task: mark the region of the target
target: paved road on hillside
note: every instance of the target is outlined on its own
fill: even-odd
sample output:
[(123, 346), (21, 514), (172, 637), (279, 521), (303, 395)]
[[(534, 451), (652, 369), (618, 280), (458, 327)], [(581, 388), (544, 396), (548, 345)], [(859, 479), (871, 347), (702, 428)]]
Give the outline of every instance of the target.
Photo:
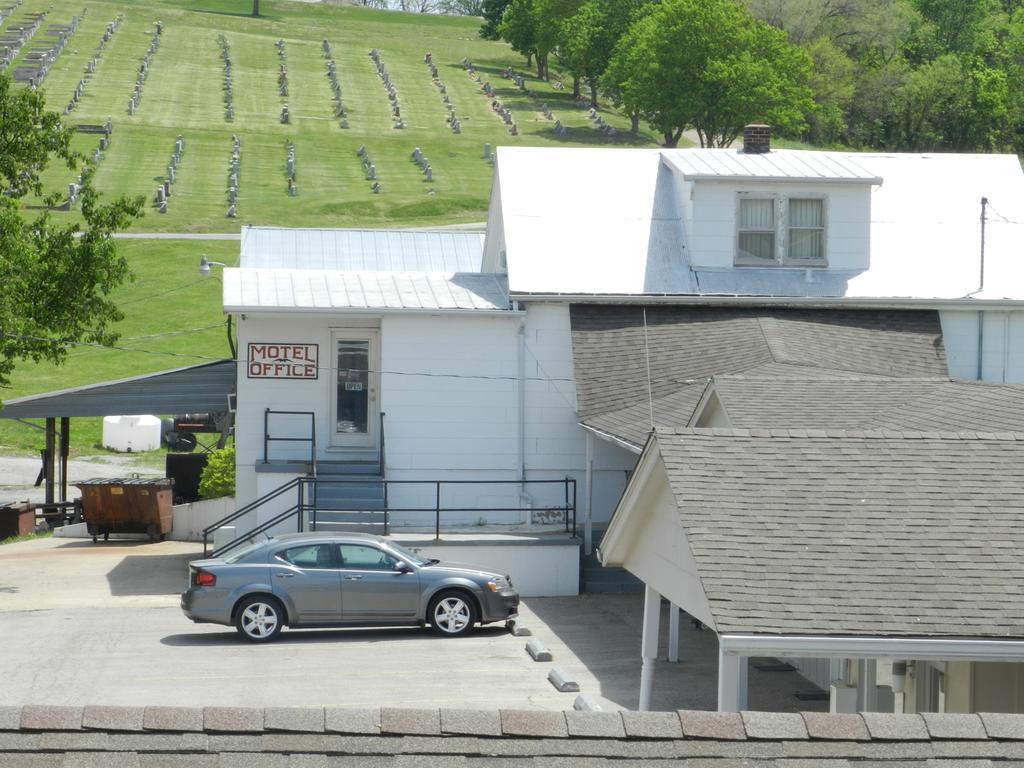
[[(177, 240), (236, 241), (241, 239), (240, 233), (186, 233), (164, 232), (155, 233), (137, 232), (126, 232), (124, 233), (116, 233), (112, 236), (117, 239), (140, 239)], [(426, 229), (437, 230), (470, 231), (484, 231), (486, 227), (486, 222), (474, 222), (465, 224), (443, 225), (426, 227)], [(400, 229), (424, 229), (422, 228), (396, 228)]]

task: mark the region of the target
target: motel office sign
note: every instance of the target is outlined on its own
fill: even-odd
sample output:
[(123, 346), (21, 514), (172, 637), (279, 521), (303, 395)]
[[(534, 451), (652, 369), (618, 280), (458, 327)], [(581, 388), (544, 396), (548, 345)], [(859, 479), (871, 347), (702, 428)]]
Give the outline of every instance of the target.
[(272, 343), (259, 343), (249, 342), (248, 347), (247, 378), (274, 379), (318, 379), (318, 344)]

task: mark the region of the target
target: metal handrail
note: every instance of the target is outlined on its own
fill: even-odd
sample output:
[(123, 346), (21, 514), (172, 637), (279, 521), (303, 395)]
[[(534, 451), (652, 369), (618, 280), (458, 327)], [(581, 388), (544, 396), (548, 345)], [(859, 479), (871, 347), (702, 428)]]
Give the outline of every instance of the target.
[(204, 557), (207, 552), (209, 535), (216, 530), (234, 521), (282, 495), (286, 492), (298, 486), (301, 478), (294, 479), (248, 504), (223, 518), (215, 522), (203, 529)]
[[(440, 538), (442, 512), (530, 512), (536, 507), (452, 506), (441, 506), (441, 488), (446, 485), (521, 485), (523, 481), (517, 480), (391, 480), (381, 479), (385, 495), (384, 520), (385, 536), (390, 532), (390, 516), (392, 512), (433, 513), (436, 537)], [(208, 547), (208, 537), (211, 532), (293, 489), (297, 489), (297, 504), (235, 539), (227, 545), (213, 551), (209, 556), (217, 556), (255, 535), (265, 531), (297, 514), (297, 532), (303, 532), (308, 511), (313, 513), (310, 522), (310, 530), (317, 530), (317, 487), (323, 484), (340, 485), (366, 483), (364, 478), (339, 479), (318, 477), (297, 477), (203, 530), (204, 557)], [(545, 505), (546, 509), (564, 512), (565, 532), (577, 536), (577, 481), (569, 476), (562, 479), (528, 480), (525, 484), (542, 485), (562, 484), (564, 489), (564, 505)], [(386, 500), (389, 485), (434, 485), (434, 505), (425, 507), (391, 507)], [(340, 511), (350, 507), (338, 507)]]
[[(283, 512), (280, 513), (270, 520), (266, 521), (250, 531), (215, 550), (210, 553), (209, 557), (217, 557), (233, 549), (254, 536), (265, 532), (299, 511), (299, 506), (296, 505)], [(301, 532), (302, 527), (300, 514), (299, 519), (299, 532)]]
[[(263, 464), (269, 464), (269, 445), (270, 441), (279, 442), (310, 442), (310, 455), (311, 475), (316, 476), (317, 470), (316, 447), (316, 412), (304, 411), (282, 411), (266, 408), (264, 414), (264, 441)], [(269, 420), (271, 415), (310, 416), (310, 437), (271, 437), (269, 430)]]
[(386, 454), (385, 433), (384, 424), (385, 412), (381, 411), (379, 417), (379, 435), (380, 441), (378, 466), (379, 474), (382, 478), (385, 476), (386, 462)]
[[(439, 537), (441, 512), (524, 512), (533, 511), (536, 507), (501, 507), (497, 508), (492, 505), (468, 507), (441, 506), (441, 487), (447, 485), (522, 485), (524, 481), (516, 480), (394, 480), (380, 479), (385, 494), (384, 523), (386, 536), (390, 526), (390, 514), (394, 512), (433, 512), (435, 517), (435, 535)], [(435, 486), (435, 504), (431, 507), (392, 507), (387, 501), (388, 488), (392, 485), (431, 485)], [(564, 515), (565, 531), (575, 536), (577, 532), (577, 481), (569, 476), (562, 479), (536, 480), (527, 480), (525, 484), (544, 485), (559, 484), (564, 486), (564, 505), (545, 505), (546, 509), (562, 511)], [(316, 494), (316, 487), (322, 484), (341, 485), (366, 483), (366, 479), (298, 478), (299, 482), (304, 485), (312, 485), (314, 498)]]

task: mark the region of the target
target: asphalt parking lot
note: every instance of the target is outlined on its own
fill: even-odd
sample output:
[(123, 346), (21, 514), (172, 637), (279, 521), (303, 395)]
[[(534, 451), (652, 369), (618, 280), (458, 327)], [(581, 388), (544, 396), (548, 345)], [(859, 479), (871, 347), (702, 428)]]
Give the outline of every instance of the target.
[[(242, 643), (231, 628), (189, 623), (178, 609), (178, 594), (185, 586), (188, 561), (201, 556), (201, 548), (189, 543), (44, 539), (0, 546), (0, 704), (254, 706), (433, 707), (571, 709), (576, 693), (558, 693), (546, 678), (553, 665), (561, 668), (580, 683), (581, 692), (607, 710), (637, 708), (642, 601), (640, 595), (595, 595), (572, 598), (527, 598), (519, 620), (553, 652), (552, 663), (533, 662), (523, 649), (527, 638), (511, 636), (502, 625), (482, 628), (466, 638), (446, 639), (417, 628), (287, 631), (268, 646)], [(657, 665), (653, 706), (657, 709), (714, 709), (718, 649), (714, 633), (682, 623), (683, 662)], [(750, 669), (750, 707), (756, 709), (795, 711), (823, 708), (823, 703), (800, 701), (792, 694), (812, 687), (795, 673), (768, 673)]]

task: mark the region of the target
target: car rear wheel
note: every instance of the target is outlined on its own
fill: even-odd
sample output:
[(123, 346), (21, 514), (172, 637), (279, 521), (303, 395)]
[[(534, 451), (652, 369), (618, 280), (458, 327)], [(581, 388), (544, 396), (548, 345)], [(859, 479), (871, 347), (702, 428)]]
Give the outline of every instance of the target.
[(283, 610), (278, 602), (272, 598), (261, 596), (254, 596), (245, 599), (239, 604), (236, 615), (235, 625), (238, 632), (245, 640), (252, 642), (268, 642), (274, 639), (280, 632), (283, 626), (284, 616)]
[(435, 632), (443, 636), (450, 637), (462, 636), (469, 633), (472, 629), (476, 619), (475, 614), (475, 607), (471, 599), (461, 592), (449, 591), (440, 593), (432, 599), (428, 613), (429, 620)]

